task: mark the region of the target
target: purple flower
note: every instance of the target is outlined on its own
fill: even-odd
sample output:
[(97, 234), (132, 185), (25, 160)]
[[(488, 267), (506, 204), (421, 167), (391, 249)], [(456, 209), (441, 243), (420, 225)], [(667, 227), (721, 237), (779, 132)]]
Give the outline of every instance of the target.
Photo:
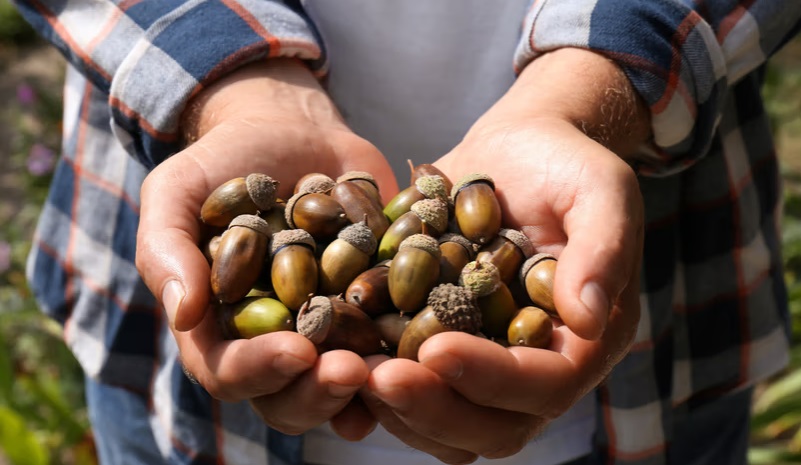
[(11, 247), (9, 243), (5, 241), (0, 240), (0, 274), (5, 272), (10, 269), (11, 263)]
[(55, 163), (56, 157), (55, 153), (47, 147), (41, 144), (37, 143), (31, 147), (26, 163), (28, 171), (35, 176), (42, 176), (50, 173), (53, 169)]
[(22, 83), (18, 85), (16, 90), (17, 100), (21, 105), (28, 106), (33, 105), (37, 99), (37, 94), (34, 88), (28, 84)]

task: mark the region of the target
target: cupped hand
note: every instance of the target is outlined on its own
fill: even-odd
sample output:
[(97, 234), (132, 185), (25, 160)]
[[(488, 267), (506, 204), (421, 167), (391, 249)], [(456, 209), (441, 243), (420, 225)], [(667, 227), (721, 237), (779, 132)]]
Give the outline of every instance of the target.
[(555, 418), (597, 386), (626, 353), (632, 343), (639, 320), (639, 270), (643, 240), (643, 205), (635, 173), (616, 153), (598, 142), (564, 115), (531, 115), (518, 106), (532, 103), (521, 98), (519, 85), (474, 125), (462, 142), (435, 164), (454, 181), (473, 171), (492, 176), (504, 214), (505, 226), (523, 230), (538, 250), (555, 255), (558, 260), (553, 297), (561, 320), (547, 349), (517, 347), (505, 348), (495, 342), (456, 332), (438, 334), (422, 344), (418, 361), (372, 358), (370, 379), (359, 395), (386, 429), (411, 446), (434, 455), (446, 463), (468, 463), (479, 456), (497, 458), (513, 455)]
[[(340, 413), (370, 374), (364, 361), (351, 352), (335, 351), (318, 356), (316, 349), (305, 337), (290, 331), (272, 333), (245, 340), (226, 341), (222, 337), (210, 307), (209, 265), (198, 246), (201, 239), (200, 207), (211, 191), (227, 180), (256, 172), (267, 174), (280, 182), (278, 196), (287, 199), (299, 177), (312, 171), (335, 177), (351, 169), (373, 173), (386, 199), (398, 192), (390, 167), (376, 148), (350, 131), (309, 71), (299, 62), (288, 59), (278, 59), (245, 67), (216, 82), (193, 99), (184, 119), (187, 138), (193, 142), (155, 168), (142, 184), (136, 263), (143, 280), (165, 308), (185, 368), (216, 398), (233, 401), (248, 399), (268, 424), (286, 433), (300, 433)], [(354, 430), (371, 427), (373, 419), (356, 414)]]

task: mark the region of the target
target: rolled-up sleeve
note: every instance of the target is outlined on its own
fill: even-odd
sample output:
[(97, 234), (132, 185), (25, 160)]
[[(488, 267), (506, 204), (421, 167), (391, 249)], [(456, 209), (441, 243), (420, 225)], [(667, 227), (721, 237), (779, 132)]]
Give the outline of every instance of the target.
[(539, 0), (534, 2), (525, 19), (523, 33), (515, 54), (515, 66), (519, 70), (540, 54), (563, 47), (587, 48), (602, 54), (618, 63), (649, 107), (652, 115), (653, 143), (643, 154), (639, 171), (645, 174), (666, 175), (682, 170), (707, 153), (715, 133), (724, 99), (729, 87), (759, 66), (797, 31), (801, 14), (801, 4), (795, 0), (757, 0), (749, 2), (718, 1), (688, 2), (677, 0), (632, 1), (628, 0)]
[(21, 0), (17, 6), (29, 22), (99, 89), (109, 95), (112, 130), (128, 151), (146, 166), (152, 168), (180, 148), (179, 119), (189, 99), (214, 80), (247, 63), (271, 57), (286, 56), (305, 60), (313, 71), (323, 75), (326, 67), (325, 56), (313, 28), (302, 14), (278, 1), (250, 0), (144, 1), (119, 2), (90, 0)]

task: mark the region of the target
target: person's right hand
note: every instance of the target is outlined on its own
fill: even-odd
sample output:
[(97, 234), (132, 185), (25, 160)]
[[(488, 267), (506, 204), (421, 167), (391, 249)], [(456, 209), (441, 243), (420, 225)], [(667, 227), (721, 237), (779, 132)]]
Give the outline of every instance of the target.
[(267, 424), (288, 434), (299, 434), (339, 414), (348, 420), (338, 422), (340, 434), (353, 440), (368, 433), (375, 421), (352, 397), (368, 378), (369, 371), (363, 359), (348, 351), (332, 351), (319, 356), (314, 346), (304, 336), (286, 330), (246, 340), (224, 341), (210, 308), (210, 269), (198, 245), (201, 238), (200, 207), (210, 192), (227, 180), (256, 172), (266, 174), (280, 182), (278, 197), (288, 199), (297, 180), (306, 173), (319, 172), (334, 177), (351, 170), (367, 171), (376, 178), (385, 201), (395, 195), (398, 189), (389, 166), (376, 148), (350, 131), (312, 74), (301, 62), (290, 59), (276, 59), (246, 66), (221, 79), (194, 97), (183, 118), (183, 128), (191, 144), (159, 165), (150, 173), (141, 187), (141, 210), (137, 242), (136, 265), (144, 281), (164, 307), (185, 368), (217, 399), (232, 401), (248, 399)]

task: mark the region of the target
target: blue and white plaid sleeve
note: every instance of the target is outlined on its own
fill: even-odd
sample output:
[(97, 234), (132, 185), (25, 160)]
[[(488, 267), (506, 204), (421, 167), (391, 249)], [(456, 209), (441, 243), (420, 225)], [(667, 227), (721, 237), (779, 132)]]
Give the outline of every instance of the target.
[(145, 166), (152, 168), (180, 148), (179, 118), (188, 100), (215, 79), (244, 64), (269, 57), (284, 56), (296, 57), (306, 61), (311, 69), (321, 75), (325, 70), (325, 58), (313, 29), (302, 15), (279, 1), (249, 0), (209, 0), (122, 2), (79, 0), (20, 0), (18, 7), (29, 22), (102, 92), (107, 93), (112, 111), (112, 129), (124, 147)]
[(562, 47), (587, 48), (606, 55), (618, 63), (649, 107), (652, 115), (654, 143), (646, 152), (639, 168), (642, 174), (668, 175), (690, 166), (709, 150), (728, 89), (749, 73), (759, 67), (798, 29), (801, 18), (801, 3), (794, 0), (758, 0), (750, 2), (717, 1), (693, 2), (666, 0), (633, 2), (625, 0), (581, 0), (561, 1), (535, 0), (525, 20), (524, 31), (516, 53), (515, 65), (519, 70), (542, 53)]

